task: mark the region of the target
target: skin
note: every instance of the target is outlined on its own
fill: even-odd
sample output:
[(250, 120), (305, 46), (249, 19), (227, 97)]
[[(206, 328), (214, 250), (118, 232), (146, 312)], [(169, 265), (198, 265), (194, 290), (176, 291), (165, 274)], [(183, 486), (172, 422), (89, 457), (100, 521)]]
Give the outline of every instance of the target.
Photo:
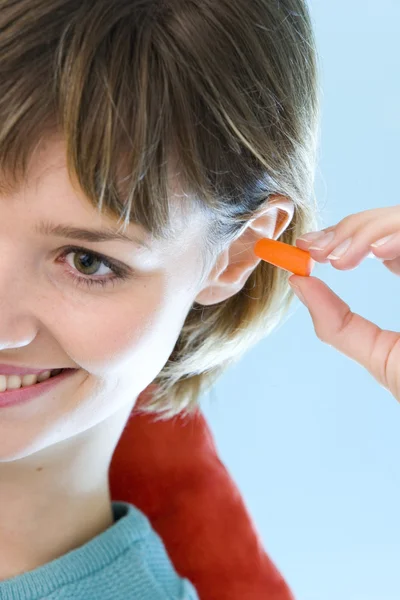
[[(384, 330), (356, 313), (323, 282), (317, 278), (293, 276), (288, 280), (309, 310), (317, 337), (366, 368), (375, 379), (393, 395), (396, 400), (400, 402), (400, 335), (397, 331)], [(388, 207), (368, 210), (347, 216), (335, 225), (319, 231), (320, 235), (317, 239), (312, 231), (312, 239), (303, 236), (296, 241), (296, 245), (303, 250), (309, 251), (313, 259), (321, 263), (331, 262), (332, 266), (338, 270), (348, 270), (356, 268), (371, 251), (394, 275), (400, 276), (400, 204)], [(343, 248), (343, 244), (348, 249), (343, 253), (338, 252), (338, 247)], [(377, 241), (379, 245), (374, 246)]]
[[(56, 224), (73, 224), (79, 227), (118, 226), (116, 222), (100, 215), (70, 183), (67, 174), (62, 140), (52, 139), (38, 146), (31, 162), (26, 184), (16, 195), (0, 197), (0, 362), (43, 368), (77, 368), (78, 372), (52, 391), (24, 405), (0, 408), (0, 581), (35, 569), (84, 544), (113, 524), (108, 478), (108, 470), (116, 445), (139, 395), (154, 380), (169, 358), (194, 300), (204, 305), (217, 303), (237, 293), (260, 261), (251, 250), (261, 237), (279, 237), (292, 220), (294, 207), (290, 200), (279, 196), (271, 197), (259, 213), (209, 268), (207, 279), (199, 284), (199, 250), (207, 225), (202, 215), (192, 212), (189, 227), (181, 219), (178, 201), (174, 195), (171, 200), (177, 207), (175, 218), (178, 234), (170, 246), (158, 244), (136, 224), (131, 224), (127, 231), (137, 234), (151, 244), (151, 251), (127, 242), (92, 243), (35, 234), (31, 229), (42, 217)], [(128, 279), (107, 287), (76, 287), (71, 275), (90, 278), (112, 277), (111, 271), (101, 263), (89, 273), (79, 261), (79, 254), (68, 254), (64, 264), (58, 259), (68, 245), (75, 245), (123, 263), (137, 272)], [(171, 190), (178, 191), (177, 179), (171, 176)]]

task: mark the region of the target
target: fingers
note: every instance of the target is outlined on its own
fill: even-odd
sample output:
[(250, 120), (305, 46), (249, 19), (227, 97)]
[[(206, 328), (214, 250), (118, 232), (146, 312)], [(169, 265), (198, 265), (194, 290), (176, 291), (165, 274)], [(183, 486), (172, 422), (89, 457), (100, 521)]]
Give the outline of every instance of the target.
[[(317, 336), (320, 340), (335, 348), (367, 369), (375, 378), (382, 385), (400, 401), (400, 377), (398, 365), (400, 364), (400, 333), (383, 330), (370, 321), (351, 311), (350, 307), (324, 283), (315, 277), (290, 276), (289, 282), (298, 286), (310, 313)], [(296, 245), (303, 250), (308, 250), (315, 261), (320, 262), (330, 261), (333, 267), (339, 270), (353, 269), (370, 253), (383, 262), (385, 266), (395, 274), (400, 275), (400, 205), (391, 207), (366, 211), (345, 218), (334, 226), (323, 229), (320, 237), (314, 232), (310, 240), (304, 235), (296, 241)]]
[(317, 337), (323, 342), (335, 348), (367, 369), (379, 383), (388, 389), (399, 399), (398, 365), (400, 361), (400, 334), (396, 332), (383, 330), (370, 321), (351, 311), (350, 307), (323, 282), (315, 277), (302, 277), (293, 275), (289, 279), (290, 283), (299, 287), (308, 307)]
[(394, 274), (400, 276), (400, 258), (395, 258), (397, 259), (391, 260), (383, 261), (384, 266), (390, 271)]
[[(355, 268), (371, 252), (378, 258), (382, 260), (392, 260), (400, 257), (400, 205), (381, 209), (375, 209), (352, 215), (342, 220), (335, 226), (321, 230), (321, 238), (315, 237), (314, 231), (311, 239), (306, 240), (307, 236), (299, 237), (295, 244), (301, 249), (309, 251), (313, 259), (319, 262), (331, 261), (332, 266), (340, 270), (347, 270)], [(370, 246), (383, 238), (387, 238), (384, 243), (376, 247)]]

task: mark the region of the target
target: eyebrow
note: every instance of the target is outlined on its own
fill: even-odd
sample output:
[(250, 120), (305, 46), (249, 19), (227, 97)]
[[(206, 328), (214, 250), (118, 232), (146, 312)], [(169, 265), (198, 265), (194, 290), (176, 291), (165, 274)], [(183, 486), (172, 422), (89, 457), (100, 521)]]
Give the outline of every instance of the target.
[(142, 239), (133, 235), (130, 236), (126, 234), (118, 232), (108, 228), (101, 230), (81, 228), (66, 224), (62, 225), (55, 225), (46, 221), (40, 221), (38, 225), (34, 229), (36, 233), (41, 235), (66, 237), (82, 241), (93, 242), (118, 241), (126, 241), (132, 243), (136, 243), (147, 248), (150, 252), (152, 248)]

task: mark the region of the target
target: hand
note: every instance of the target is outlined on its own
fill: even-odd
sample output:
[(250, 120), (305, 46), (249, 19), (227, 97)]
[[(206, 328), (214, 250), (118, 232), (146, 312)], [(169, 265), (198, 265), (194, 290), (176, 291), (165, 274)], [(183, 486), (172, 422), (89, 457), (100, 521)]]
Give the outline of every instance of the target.
[[(368, 320), (351, 311), (349, 306), (344, 302), (322, 281), (314, 277), (302, 277), (294, 275), (289, 278), (289, 282), (297, 296), (299, 291), (303, 298), (299, 297), (309, 309), (317, 337), (365, 367), (379, 383), (391, 392), (396, 399), (400, 402), (400, 333), (383, 330)], [(315, 261), (323, 263), (331, 261), (332, 266), (339, 270), (347, 270), (355, 268), (371, 251), (393, 274), (400, 275), (400, 204), (392, 207), (368, 210), (346, 217), (336, 225), (322, 230), (318, 239), (314, 231), (311, 235), (312, 240), (307, 240), (307, 234), (295, 241), (298, 247), (309, 252)], [(388, 237), (392, 236), (376, 248), (372, 244)]]

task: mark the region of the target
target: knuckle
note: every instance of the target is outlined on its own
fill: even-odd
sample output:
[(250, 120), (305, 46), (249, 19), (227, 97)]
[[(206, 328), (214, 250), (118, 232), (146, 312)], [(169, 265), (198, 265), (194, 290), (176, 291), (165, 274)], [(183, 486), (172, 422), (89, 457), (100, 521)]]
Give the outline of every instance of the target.
[(321, 322), (316, 324), (314, 328), (317, 338), (321, 341), (330, 345), (334, 344), (335, 340), (340, 338), (342, 336), (347, 334), (347, 329), (351, 324), (355, 315), (350, 309), (351, 308), (347, 306), (346, 312), (340, 322), (339, 326), (332, 328), (333, 326), (326, 322)]
[(352, 221), (356, 215), (356, 213), (351, 213), (347, 215), (340, 221), (343, 223), (347, 223)]
[[(378, 361), (372, 361), (382, 365), (381, 368), (380, 378), (384, 386), (390, 389), (390, 383), (393, 377), (392, 374), (398, 370), (394, 366), (398, 364), (400, 355), (400, 338), (397, 333), (384, 331), (380, 331), (380, 337), (385, 350), (382, 354), (386, 357), (383, 363)], [(378, 344), (375, 345), (379, 348)]]
[(345, 230), (350, 229), (354, 226), (357, 215), (355, 213), (351, 213), (353, 214), (348, 215), (341, 220), (338, 225), (339, 230)]
[(353, 320), (354, 316), (355, 316), (353, 312), (349, 309), (351, 308), (347, 306), (347, 309), (345, 314), (336, 333), (339, 336), (346, 332), (347, 329)]

